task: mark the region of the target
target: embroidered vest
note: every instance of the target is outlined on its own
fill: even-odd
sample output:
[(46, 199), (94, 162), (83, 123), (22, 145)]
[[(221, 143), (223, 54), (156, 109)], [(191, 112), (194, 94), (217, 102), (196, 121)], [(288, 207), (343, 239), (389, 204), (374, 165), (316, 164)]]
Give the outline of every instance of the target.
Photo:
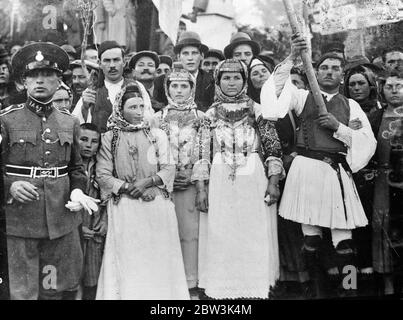
[[(321, 151), (334, 153), (343, 152), (347, 152), (346, 146), (340, 141), (333, 137), (333, 131), (325, 128), (320, 127), (316, 119), (318, 116), (318, 110), (311, 91), (307, 97), (307, 99), (302, 112), (299, 117), (301, 122), (300, 127), (297, 131), (297, 147), (303, 148), (316, 151)], [(340, 94), (336, 94), (330, 101), (326, 103), (326, 107), (329, 113), (333, 114), (339, 122), (345, 125), (348, 125), (350, 116), (350, 111), (349, 102), (347, 98)]]

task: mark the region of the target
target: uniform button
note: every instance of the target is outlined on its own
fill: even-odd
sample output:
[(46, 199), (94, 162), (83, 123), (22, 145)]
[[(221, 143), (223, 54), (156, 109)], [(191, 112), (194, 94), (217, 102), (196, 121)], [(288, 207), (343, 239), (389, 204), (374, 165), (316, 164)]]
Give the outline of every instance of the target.
[(50, 133), (51, 131), (48, 127), (45, 131), (45, 133)]
[(20, 143), (24, 143), (26, 141), (24, 139), (20, 139), (19, 141)]
[(45, 143), (49, 144), (51, 142), (50, 139), (46, 139), (45, 142)]
[(45, 123), (46, 121), (46, 117), (43, 117), (42, 119)]
[(50, 151), (46, 151), (45, 153), (46, 155), (50, 155), (52, 153)]
[(46, 162), (44, 164), (46, 167), (50, 165), (48, 164), (50, 163)]

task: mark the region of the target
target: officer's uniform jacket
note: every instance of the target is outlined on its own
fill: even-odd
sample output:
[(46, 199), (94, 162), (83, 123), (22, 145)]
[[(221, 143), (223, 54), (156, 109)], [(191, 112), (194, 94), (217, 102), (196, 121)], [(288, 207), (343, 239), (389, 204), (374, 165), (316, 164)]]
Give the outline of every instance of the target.
[[(68, 201), (72, 190), (78, 188), (85, 191), (87, 179), (81, 159), (78, 140), (79, 130), (79, 121), (67, 113), (62, 112), (52, 107), (40, 112), (34, 101), (28, 100), (26, 104), (14, 105), (3, 111), (0, 116), (1, 126), (4, 185), (6, 220), (6, 231), (8, 235), (29, 238), (48, 238), (53, 239), (58, 238), (69, 233), (81, 223), (81, 212), (71, 212), (64, 206)], [(68, 166), (68, 175), (61, 177), (41, 177), (37, 178), (11, 175), (6, 173), (6, 165), (49, 168)], [(39, 194), (39, 200), (26, 203), (19, 202), (10, 196), (10, 185), (16, 181), (27, 181), (36, 186)]]

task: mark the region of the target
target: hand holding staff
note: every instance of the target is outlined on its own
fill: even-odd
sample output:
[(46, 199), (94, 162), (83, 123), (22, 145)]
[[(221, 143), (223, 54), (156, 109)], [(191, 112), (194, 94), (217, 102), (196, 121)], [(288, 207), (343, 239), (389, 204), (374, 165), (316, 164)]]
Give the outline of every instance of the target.
[[(301, 56), (305, 69), (309, 84), (314, 98), (319, 110), (319, 115), (327, 114), (327, 109), (320, 90), (312, 63), (311, 57), (309, 56), (307, 48), (303, 48), (302, 41), (298, 40), (294, 49), (300, 48), (300, 52)], [(283, 0), (283, 1), (287, 14), (292, 30), (294, 34), (294, 39), (299, 38), (301, 33), (300, 26), (298, 22), (294, 8), (291, 0)]]

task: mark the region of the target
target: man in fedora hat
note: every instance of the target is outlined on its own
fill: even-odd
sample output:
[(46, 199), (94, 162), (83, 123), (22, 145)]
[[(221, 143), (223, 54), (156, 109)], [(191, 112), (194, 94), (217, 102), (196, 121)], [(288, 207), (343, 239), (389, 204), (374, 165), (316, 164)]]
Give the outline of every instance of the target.
[(210, 49), (205, 56), (203, 61), (202, 64), (202, 69), (207, 72), (209, 72), (212, 76), (215, 69), (219, 62), (225, 60), (225, 59), (224, 55), (221, 50), (214, 49)]
[(227, 59), (233, 58), (242, 61), (248, 66), (253, 57), (259, 54), (261, 49), (259, 44), (251, 39), (251, 38), (247, 33), (243, 32), (238, 32), (231, 37), (230, 44), (224, 48), (224, 54)]
[[(12, 57), (12, 66), (15, 74), (21, 77), (27, 90), (28, 98), (25, 104), (12, 105), (0, 114), (5, 205), (10, 295), (11, 299), (51, 299), (74, 298), (81, 277), (82, 267), (82, 255), (78, 231), (78, 227), (81, 222), (81, 213), (76, 211), (83, 207), (90, 211), (96, 210), (95, 200), (85, 195), (86, 177), (80, 154), (78, 140), (79, 122), (67, 112), (57, 110), (52, 105), (52, 97), (60, 85), (61, 74), (68, 68), (69, 62), (67, 53), (58, 46), (51, 43), (36, 42), (25, 46)], [(73, 202), (75, 209), (67, 203), (69, 199)]]
[(132, 56), (129, 62), (129, 68), (133, 71), (134, 79), (142, 83), (147, 90), (151, 97), (153, 95), (154, 87), (154, 81), (156, 74), (156, 70), (160, 64), (160, 60), (158, 56), (155, 52), (151, 51), (144, 50), (139, 52)]
[(156, 70), (159, 66), (160, 60), (157, 54), (153, 51), (148, 51), (144, 50), (137, 53), (130, 59), (129, 64), (129, 68), (133, 71), (134, 79), (138, 81), (143, 84), (148, 93), (151, 100), (152, 106), (156, 111), (160, 109), (165, 105), (153, 99), (154, 93), (154, 81), (156, 77)]
[[(174, 48), (174, 51), (185, 70), (192, 74), (196, 80), (195, 101), (200, 111), (206, 111), (214, 101), (214, 85), (212, 76), (207, 72), (201, 69), (201, 63), (206, 53), (208, 52), (209, 48), (201, 42), (200, 37), (197, 33), (189, 31), (184, 31), (181, 35), (177, 44)], [(167, 100), (164, 87), (165, 74), (155, 79), (154, 98), (165, 105), (167, 105)]]

